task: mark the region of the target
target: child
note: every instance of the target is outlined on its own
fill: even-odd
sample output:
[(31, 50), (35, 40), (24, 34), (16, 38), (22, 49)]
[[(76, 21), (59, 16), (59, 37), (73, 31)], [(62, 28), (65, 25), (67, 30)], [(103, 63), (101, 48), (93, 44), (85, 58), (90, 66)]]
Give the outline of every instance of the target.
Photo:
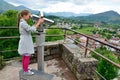
[(24, 73), (24, 75), (32, 75), (35, 73), (31, 71), (28, 69), (28, 67), (30, 59), (30, 55), (34, 53), (34, 47), (32, 39), (31, 32), (35, 32), (36, 30), (39, 26), (39, 25), (43, 23), (45, 21), (43, 19), (39, 19), (37, 23), (32, 26), (32, 27), (28, 25), (29, 24), (25, 21), (29, 19), (30, 19), (31, 14), (30, 13), (28, 10), (22, 10), (22, 11), (18, 13), (18, 25), (20, 36), (20, 38), (18, 48), (18, 52), (22, 57), (22, 66)]

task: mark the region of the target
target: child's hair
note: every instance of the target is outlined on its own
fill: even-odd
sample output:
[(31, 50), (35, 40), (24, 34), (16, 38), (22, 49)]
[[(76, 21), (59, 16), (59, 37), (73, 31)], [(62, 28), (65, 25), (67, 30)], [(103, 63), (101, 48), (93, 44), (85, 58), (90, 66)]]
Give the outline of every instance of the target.
[(18, 13), (18, 18), (17, 25), (19, 29), (19, 24), (20, 20), (24, 15), (28, 15), (28, 13), (31, 13), (27, 10), (23, 10), (19, 12)]

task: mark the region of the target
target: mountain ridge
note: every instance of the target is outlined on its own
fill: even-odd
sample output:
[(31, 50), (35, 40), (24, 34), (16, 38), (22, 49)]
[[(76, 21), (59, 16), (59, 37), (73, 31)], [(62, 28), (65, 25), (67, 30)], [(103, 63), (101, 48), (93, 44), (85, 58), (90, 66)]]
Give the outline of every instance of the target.
[(111, 10), (109, 11), (108, 11), (100, 13), (87, 16), (81, 16), (75, 17), (71, 17), (72, 19), (83, 20), (84, 20), (88, 22), (100, 22), (113, 23), (120, 23), (120, 14), (119, 14), (115, 11)]
[[(76, 14), (72, 12), (61, 12), (49, 13), (45, 13), (46, 16), (50, 16), (51, 15), (60, 17), (71, 18), (69, 19), (83, 20), (89, 22), (99, 22), (114, 23), (120, 23), (120, 13), (119, 15), (116, 11), (110, 10), (111, 11), (107, 11), (96, 14), (88, 13), (84, 13)], [(17, 11), (25, 9), (29, 10), (32, 14), (38, 14), (39, 11), (35, 10), (33, 10), (22, 5), (18, 6), (17, 7), (3, 0), (0, 0), (0, 6), (1, 4), (0, 11), (1, 12), (3, 12), (9, 10), (19, 10)]]
[(0, 0), (0, 6), (1, 4), (0, 11), (1, 13), (8, 10), (18, 10), (19, 11), (25, 9), (29, 10), (30, 12), (35, 14), (39, 12), (37, 10), (33, 10), (22, 5), (18, 6), (15, 6), (3, 0)]
[[(33, 10), (22, 5), (18, 6), (15, 6), (3, 0), (0, 0), (0, 5), (3, 7), (0, 7), (0, 12), (3, 12), (9, 10), (21, 10), (26, 9), (30, 11), (35, 14), (38, 14), (38, 11), (37, 10)], [(87, 16), (92, 14), (90, 13), (84, 13), (76, 14), (72, 12), (57, 12), (53, 13), (51, 12), (49, 13), (44, 13), (47, 15), (52, 15), (62, 17), (68, 17), (75, 16), (73, 17), (80, 16)]]

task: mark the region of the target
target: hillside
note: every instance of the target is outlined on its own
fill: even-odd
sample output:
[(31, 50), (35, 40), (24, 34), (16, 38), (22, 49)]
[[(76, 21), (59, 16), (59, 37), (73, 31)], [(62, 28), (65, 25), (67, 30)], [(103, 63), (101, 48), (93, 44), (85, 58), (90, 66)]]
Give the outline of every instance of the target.
[(72, 17), (72, 19), (84, 20), (90, 22), (101, 22), (114, 23), (120, 23), (120, 16), (117, 12), (110, 10), (112, 11), (108, 11), (101, 13), (92, 15), (86, 16)]
[(0, 0), (0, 12), (1, 12), (12, 9), (13, 10), (17, 9), (16, 8), (16, 7), (8, 3), (3, 0)]
[(0, 9), (0, 13), (1, 13), (8, 10), (16, 10), (20, 11), (21, 10), (26, 9), (30, 11), (31, 11), (31, 13), (37, 14), (39, 12), (37, 10), (33, 10), (24, 6), (20, 5), (21, 6), (15, 6), (11, 4), (10, 4), (7, 2), (3, 0), (0, 0), (0, 6), (1, 4)]
[[(9, 10), (21, 10), (26, 9), (30, 11), (35, 14), (38, 14), (38, 11), (37, 10), (33, 10), (22, 5), (18, 6), (17, 7), (11, 4), (10, 4), (7, 2), (3, 0), (0, 0), (0, 6), (1, 4), (0, 8), (0, 12), (3, 12)], [(76, 14), (72, 12), (55, 12), (53, 13), (45, 13), (45, 15), (49, 15), (63, 17), (68, 17), (75, 16), (73, 17), (80, 16), (87, 16), (91, 14), (89, 13), (84, 13)]]
[[(89, 22), (99, 22), (114, 23), (120, 23), (120, 14), (117, 13), (117, 12), (110, 10), (112, 11), (108, 11), (101, 13), (97, 14), (85, 13), (76, 14), (72, 12), (61, 12), (49, 13), (45, 13), (46, 16), (50, 16), (50, 15), (54, 16), (65, 17), (72, 19), (79, 20), (81, 20)], [(33, 10), (24, 6), (21, 5), (16, 7), (16, 6), (13, 5), (8, 3), (9, 2), (3, 1), (5, 0), (0, 0), (0, 6), (1, 4), (0, 9), (0, 13), (8, 10), (19, 10), (17, 11), (21, 10), (26, 9), (30, 11), (30, 12), (34, 14), (38, 14), (38, 11), (37, 10)]]

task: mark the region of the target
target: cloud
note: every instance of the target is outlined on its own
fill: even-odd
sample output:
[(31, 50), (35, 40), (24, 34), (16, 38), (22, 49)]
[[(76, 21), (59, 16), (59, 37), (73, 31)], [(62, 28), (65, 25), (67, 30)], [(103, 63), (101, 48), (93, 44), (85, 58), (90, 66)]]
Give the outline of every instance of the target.
[(65, 2), (60, 2), (54, 5), (50, 5), (49, 7), (41, 9), (44, 11), (49, 12), (70, 12), (79, 13), (85, 11), (88, 11), (86, 10), (91, 11), (91, 9), (84, 6), (79, 6), (69, 2), (63, 3)]
[(78, 5), (85, 5), (93, 2), (97, 0), (68, 0), (71, 2)]
[(106, 11), (110, 10), (114, 10), (120, 12), (120, 8), (119, 10), (120, 4), (120, 0), (6, 0), (6, 1), (18, 6), (19, 5), (23, 5), (29, 8), (34, 9), (42, 10), (46, 12), (68, 12), (83, 13), (97, 13)]

